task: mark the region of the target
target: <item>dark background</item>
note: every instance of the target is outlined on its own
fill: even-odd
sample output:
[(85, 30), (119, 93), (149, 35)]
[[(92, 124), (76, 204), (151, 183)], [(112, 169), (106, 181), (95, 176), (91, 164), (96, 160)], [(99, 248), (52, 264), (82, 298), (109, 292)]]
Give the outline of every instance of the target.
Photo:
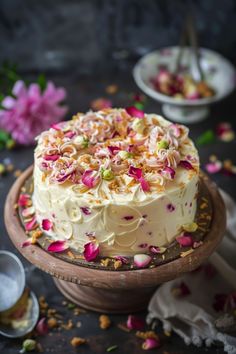
[[(88, 110), (92, 99), (107, 96), (105, 90), (107, 85), (115, 83), (118, 87), (118, 93), (110, 97), (114, 106), (130, 106), (132, 93), (139, 92), (133, 81), (131, 69), (140, 56), (156, 48), (177, 44), (188, 1), (141, 0), (53, 0), (0, 0), (0, 62), (7, 60), (17, 64), (21, 75), (25, 79), (34, 80), (39, 73), (43, 72), (58, 85), (63, 85), (68, 93), (67, 103), (70, 110), (68, 117), (75, 112)], [(78, 348), (79, 353), (106, 353), (106, 348), (112, 345), (119, 345), (114, 354), (142, 354), (141, 343), (133, 334), (123, 332), (116, 327), (117, 323), (126, 321), (126, 316), (111, 316), (113, 327), (106, 332), (99, 329), (97, 314), (87, 313), (72, 319), (75, 323), (79, 319), (82, 323), (82, 327), (60, 333), (56, 330), (52, 335), (40, 338), (44, 353), (62, 354), (75, 352), (70, 345), (71, 338), (76, 335), (89, 339), (89, 345)], [(221, 53), (236, 64), (236, 0), (199, 0), (194, 3), (194, 12), (201, 46), (213, 49)], [(71, 313), (61, 305), (63, 297), (56, 289), (51, 277), (36, 269), (23, 259), (13, 247), (6, 233), (3, 216), (4, 202), (8, 191), (15, 179), (12, 173), (0, 178), (0, 206), (1, 210), (0, 227), (0, 248), (14, 251), (24, 262), (29, 285), (38, 295), (44, 295), (51, 306), (64, 316), (65, 320), (71, 317)], [(215, 129), (216, 124), (221, 121), (230, 121), (235, 128), (236, 107), (235, 103), (236, 95), (234, 92), (230, 97), (214, 105), (207, 120), (191, 126), (190, 134), (195, 142), (199, 135), (208, 129)], [(211, 154), (216, 154), (220, 161), (229, 158), (236, 164), (236, 141), (224, 143), (218, 140), (212, 144), (198, 147), (203, 168)], [(224, 353), (221, 347), (205, 348), (187, 347), (176, 335), (164, 339), (162, 348), (154, 352), (163, 354), (214, 353)], [(0, 162), (9, 157), (16, 168), (23, 170), (33, 162), (33, 147), (22, 148), (11, 151), (0, 151)], [(220, 174), (210, 176), (236, 199), (235, 177)], [(0, 336), (0, 354), (15, 354), (20, 350), (21, 340), (7, 340)], [(145, 108), (147, 112), (161, 113), (161, 107), (159, 103), (149, 99)], [(162, 333), (160, 325), (157, 333)]]
[(21, 70), (28, 73), (37, 71), (54, 72), (63, 75), (95, 74), (110, 71), (125, 70), (139, 56), (153, 49), (165, 46), (178, 44), (180, 31), (184, 15), (191, 2), (195, 17), (201, 45), (220, 52), (234, 62), (236, 61), (236, 0), (202, 0), (194, 1), (172, 0), (42, 0), (0, 0), (0, 61), (8, 59), (17, 61)]

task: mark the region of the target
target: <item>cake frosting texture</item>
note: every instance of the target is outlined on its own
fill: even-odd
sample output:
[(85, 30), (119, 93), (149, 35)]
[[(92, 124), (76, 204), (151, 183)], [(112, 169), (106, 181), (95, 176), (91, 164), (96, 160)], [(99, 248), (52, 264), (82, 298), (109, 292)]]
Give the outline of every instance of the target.
[(146, 114), (133, 108), (126, 109), (109, 109), (97, 112), (79, 113), (70, 121), (60, 123), (53, 126), (38, 137), (38, 143), (35, 153), (33, 201), (38, 222), (48, 235), (55, 240), (67, 240), (71, 247), (83, 253), (84, 245), (94, 239), (99, 245), (100, 254), (104, 256), (129, 255), (148, 252), (151, 245), (161, 247), (170, 244), (181, 231), (183, 225), (193, 222), (195, 217), (199, 172), (199, 160), (197, 151), (189, 137), (187, 128), (170, 122), (155, 114)]

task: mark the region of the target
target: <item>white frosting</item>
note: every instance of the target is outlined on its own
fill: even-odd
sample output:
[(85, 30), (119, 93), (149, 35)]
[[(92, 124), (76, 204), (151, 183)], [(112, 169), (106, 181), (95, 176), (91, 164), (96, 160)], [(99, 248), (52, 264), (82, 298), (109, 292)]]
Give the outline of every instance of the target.
[[(199, 167), (198, 154), (192, 142), (187, 136), (186, 129), (181, 126), (183, 139), (175, 150), (179, 151), (181, 160), (185, 160), (186, 155), (193, 163), (194, 169), (186, 169), (177, 164), (174, 179), (163, 179), (160, 173), (145, 172), (145, 177), (150, 187), (150, 191), (143, 191), (140, 184), (131, 176), (127, 172), (115, 174), (114, 180), (118, 183), (118, 188), (111, 188), (112, 181), (101, 179), (95, 187), (87, 189), (82, 182), (68, 180), (63, 183), (56, 183), (52, 177), (53, 171), (46, 172), (42, 165), (42, 155), (45, 150), (45, 134), (48, 145), (48, 133), (43, 133), (40, 138), (35, 154), (34, 185), (33, 203), (35, 207), (37, 219), (41, 226), (43, 219), (48, 219), (53, 222), (53, 228), (46, 233), (55, 240), (68, 240), (71, 247), (82, 252), (86, 243), (94, 236), (99, 243), (100, 254), (104, 256), (123, 255), (131, 255), (148, 252), (149, 245), (164, 246), (170, 244), (180, 232), (182, 225), (193, 222), (196, 211), (196, 200), (198, 187)], [(153, 144), (151, 134), (156, 127), (151, 123), (153, 118), (157, 119), (159, 127), (169, 127), (171, 123), (156, 115), (145, 115), (146, 122), (149, 126), (149, 150)], [(85, 162), (81, 160), (82, 152), (75, 149), (73, 157), (77, 162), (80, 158), (80, 167)], [(68, 123), (72, 127), (76, 120)], [(53, 128), (49, 132), (56, 133)], [(103, 146), (99, 151), (102, 155)]]

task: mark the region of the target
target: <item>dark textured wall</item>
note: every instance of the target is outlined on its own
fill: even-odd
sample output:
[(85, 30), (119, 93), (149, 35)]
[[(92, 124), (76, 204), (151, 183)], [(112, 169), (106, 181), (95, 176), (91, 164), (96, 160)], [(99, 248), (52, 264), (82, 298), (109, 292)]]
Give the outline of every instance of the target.
[[(0, 0), (0, 61), (7, 59), (18, 63), (22, 71), (55, 71), (87, 73), (107, 70), (122, 69), (133, 62), (142, 54), (159, 47), (178, 43), (179, 33), (185, 10), (187, 1), (173, 0), (42, 0)], [(201, 45), (215, 49), (236, 63), (236, 0), (197, 0), (194, 8)]]

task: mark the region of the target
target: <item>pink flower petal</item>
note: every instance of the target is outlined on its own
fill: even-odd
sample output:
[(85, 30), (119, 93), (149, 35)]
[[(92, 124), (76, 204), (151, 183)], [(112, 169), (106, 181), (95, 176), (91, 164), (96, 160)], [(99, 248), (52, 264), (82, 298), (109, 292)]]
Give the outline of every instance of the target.
[(137, 180), (139, 180), (142, 176), (142, 169), (134, 167), (135, 166), (130, 166), (129, 169), (128, 173), (129, 175), (130, 176), (136, 179)]
[(126, 216), (124, 216), (123, 219), (127, 221), (135, 219), (134, 218), (134, 216), (128, 215)]
[(179, 165), (187, 170), (192, 170), (193, 168), (192, 164), (188, 161), (186, 160), (181, 160), (179, 164)]
[(84, 172), (82, 176), (82, 180), (81, 178), (83, 184), (90, 188), (91, 188), (95, 187), (98, 182), (99, 178), (97, 176), (96, 178), (93, 176), (94, 172), (93, 170), (88, 170)]
[(170, 180), (173, 180), (175, 176), (175, 170), (173, 168), (166, 166), (166, 168), (165, 166), (161, 172), (161, 175), (166, 178)]
[(208, 173), (213, 174), (220, 172), (221, 168), (222, 170), (222, 165), (221, 161), (217, 161), (219, 160), (212, 162), (211, 162), (205, 165), (205, 168)]
[(48, 333), (49, 328), (48, 330), (47, 320), (46, 317), (42, 317), (38, 322), (36, 326), (36, 330), (39, 335), (47, 335)]
[(63, 252), (69, 248), (68, 243), (67, 245), (66, 241), (55, 241), (53, 242), (48, 246), (47, 250), (50, 252), (54, 253), (58, 253)]
[(148, 182), (142, 177), (139, 179), (139, 181), (141, 185), (142, 190), (145, 192), (150, 191), (150, 187)]
[(30, 231), (33, 230), (38, 226), (37, 221), (35, 215), (30, 221), (25, 224), (25, 227), (26, 231)]
[(153, 349), (155, 348), (159, 348), (161, 344), (160, 345), (160, 340), (156, 338), (148, 338), (143, 342), (142, 347), (142, 349), (147, 350)]
[(26, 208), (22, 210), (22, 215), (25, 219), (26, 218), (34, 214), (35, 212), (35, 210), (33, 206)]
[(84, 253), (83, 253), (86, 260), (87, 261), (89, 262), (95, 260), (99, 254), (99, 243), (95, 240), (84, 245)]
[(146, 254), (136, 254), (134, 257), (134, 263), (138, 268), (142, 268), (148, 266), (152, 259), (152, 257)]
[(90, 215), (91, 214), (91, 210), (87, 207), (80, 207), (81, 211), (86, 215)]
[(136, 316), (132, 315), (129, 315), (127, 321), (126, 326), (127, 324), (127, 328), (132, 329), (138, 330), (142, 330), (145, 326), (145, 320)]
[(49, 161), (55, 161), (59, 159), (60, 157), (61, 156), (56, 154), (54, 155), (45, 155), (43, 156), (44, 160)]
[(109, 146), (107, 147), (109, 151), (111, 154), (112, 155), (114, 155), (118, 153), (121, 149), (119, 147), (113, 146)]
[(150, 246), (149, 249), (150, 252), (154, 254), (160, 254), (164, 253), (167, 249), (168, 248), (155, 246)]
[(42, 229), (48, 231), (52, 229), (53, 227), (53, 222), (48, 219), (43, 219), (42, 222)]
[(145, 115), (143, 111), (141, 110), (140, 110), (134, 106), (129, 106), (131, 107), (128, 107), (127, 106), (126, 111), (130, 116), (140, 118), (144, 118)]
[(129, 261), (126, 257), (122, 256), (115, 256), (113, 257), (117, 260), (119, 260), (123, 263), (121, 264), (128, 264), (129, 262)]
[(72, 131), (69, 131), (65, 133), (66, 134), (64, 135), (70, 139), (72, 139), (76, 134), (76, 133)]
[(24, 193), (20, 194), (18, 201), (18, 205), (22, 207), (24, 207), (28, 206), (28, 204), (31, 198), (30, 199), (30, 195), (26, 194), (22, 194)]
[(194, 241), (191, 235), (186, 233), (182, 236), (180, 236), (176, 237), (176, 241), (180, 244), (181, 247), (191, 247), (193, 245)]
[(178, 138), (179, 136), (180, 138), (181, 132), (178, 124), (171, 124), (169, 127), (169, 128), (173, 133), (174, 136)]
[(21, 248), (23, 248), (31, 245), (32, 243), (32, 238), (30, 238), (28, 239), (21, 244)]

